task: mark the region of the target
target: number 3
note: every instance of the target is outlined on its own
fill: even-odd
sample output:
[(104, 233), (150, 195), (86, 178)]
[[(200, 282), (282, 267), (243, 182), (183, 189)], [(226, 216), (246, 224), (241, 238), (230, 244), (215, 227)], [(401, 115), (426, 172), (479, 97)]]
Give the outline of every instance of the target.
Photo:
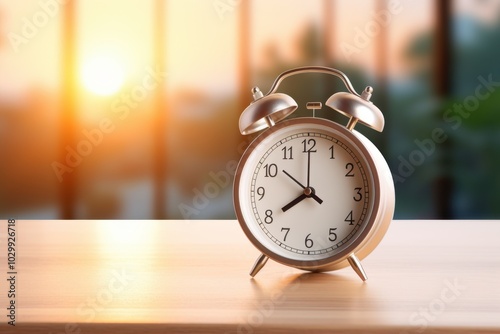
[(353, 196), (353, 199), (358, 202), (361, 201), (362, 197), (362, 193), (361, 192), (362, 188), (358, 188), (360, 187), (356, 188), (355, 187), (356, 194), (357, 195)]

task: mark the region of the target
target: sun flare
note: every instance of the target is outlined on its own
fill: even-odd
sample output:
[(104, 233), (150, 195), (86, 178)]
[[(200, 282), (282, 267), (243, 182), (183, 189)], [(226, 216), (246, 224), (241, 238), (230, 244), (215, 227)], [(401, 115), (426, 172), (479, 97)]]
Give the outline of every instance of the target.
[(92, 93), (103, 96), (108, 96), (117, 92), (123, 84), (125, 78), (123, 66), (117, 59), (109, 56), (96, 56), (85, 60), (81, 69), (81, 79), (85, 88)]

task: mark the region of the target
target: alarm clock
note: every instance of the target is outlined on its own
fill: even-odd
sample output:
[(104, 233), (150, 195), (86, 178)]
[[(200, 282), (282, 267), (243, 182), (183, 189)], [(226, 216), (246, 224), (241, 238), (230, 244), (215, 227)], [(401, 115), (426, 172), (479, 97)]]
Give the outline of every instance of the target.
[[(315, 272), (329, 271), (351, 266), (363, 281), (368, 279), (360, 261), (373, 251), (385, 234), (393, 217), (395, 202), (394, 184), (390, 170), (381, 153), (371, 141), (354, 129), (359, 123), (380, 132), (384, 129), (384, 118), (381, 112), (370, 100), (374, 89), (367, 86), (360, 95), (355, 91), (347, 76), (337, 69), (315, 66), (309, 66), (292, 69), (282, 73), (275, 80), (266, 96), (256, 86), (252, 90), (254, 101), (244, 110), (239, 119), (240, 134), (247, 135), (264, 130), (248, 147), (241, 157), (235, 175), (233, 194), (235, 213), (244, 233), (261, 254), (257, 259), (250, 272), (253, 278), (263, 267), (269, 258), (284, 265)], [(340, 78), (349, 92), (336, 92), (324, 103), (331, 109), (348, 117), (345, 126), (326, 119), (315, 117), (315, 111), (323, 107), (321, 102), (307, 102), (306, 109), (312, 109), (312, 117), (299, 117), (286, 120), (298, 107), (296, 101), (288, 95), (276, 92), (281, 82), (289, 76), (310, 72), (330, 74)]]

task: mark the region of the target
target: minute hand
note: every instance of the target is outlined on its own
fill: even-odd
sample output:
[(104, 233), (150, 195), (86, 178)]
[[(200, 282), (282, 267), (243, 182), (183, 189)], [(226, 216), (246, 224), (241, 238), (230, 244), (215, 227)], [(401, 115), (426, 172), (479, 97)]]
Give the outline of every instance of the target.
[(310, 186), (310, 160), (311, 152), (310, 149), (307, 153), (307, 188), (311, 187)]

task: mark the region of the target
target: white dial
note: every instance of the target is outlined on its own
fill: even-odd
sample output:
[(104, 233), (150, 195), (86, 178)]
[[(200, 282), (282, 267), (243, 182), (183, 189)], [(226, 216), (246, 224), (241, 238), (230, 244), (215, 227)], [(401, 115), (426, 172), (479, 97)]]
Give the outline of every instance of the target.
[(372, 215), (376, 195), (372, 165), (366, 151), (348, 130), (328, 121), (306, 118), (284, 122), (265, 133), (264, 137), (257, 139), (242, 161), (241, 175), (237, 176), (238, 190), (239, 214), (245, 222), (249, 232), (258, 244), (282, 258), (297, 261), (318, 261), (336, 256), (354, 244), (368, 224)]

